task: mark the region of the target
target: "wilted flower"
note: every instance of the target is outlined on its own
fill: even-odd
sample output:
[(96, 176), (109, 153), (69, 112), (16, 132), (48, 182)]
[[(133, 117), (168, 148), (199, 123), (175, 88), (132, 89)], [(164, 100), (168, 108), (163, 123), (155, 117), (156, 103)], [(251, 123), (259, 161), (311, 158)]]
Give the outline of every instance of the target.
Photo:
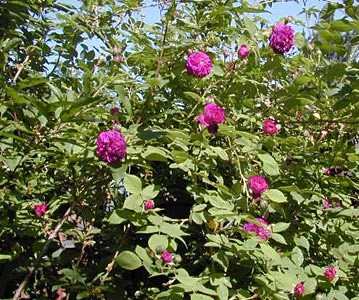
[(291, 49), (294, 44), (294, 30), (290, 26), (283, 23), (279, 23), (273, 27), (273, 30), (270, 36), (270, 45), (275, 52), (284, 54), (283, 53), (287, 52)]
[(249, 176), (248, 183), (249, 187), (255, 195), (256, 194), (260, 194), (266, 191), (269, 187), (269, 186), (265, 178), (261, 176), (257, 175), (255, 175), (250, 177)]
[(47, 207), (46, 203), (42, 203), (40, 204), (34, 205), (34, 211), (37, 216), (40, 217), (44, 216), (47, 210)]
[(302, 296), (304, 294), (305, 288), (303, 283), (297, 283), (294, 288), (294, 294), (299, 295), (297, 296)]
[(144, 202), (144, 206), (145, 210), (149, 210), (154, 209), (155, 205), (155, 204), (153, 200), (147, 200)]
[(335, 278), (337, 271), (335, 267), (328, 267), (325, 271), (324, 276), (325, 274), (325, 277), (329, 280), (333, 280)]
[(173, 258), (173, 255), (168, 251), (166, 250), (162, 252), (161, 257), (162, 261), (166, 263), (168, 263), (172, 262)]
[(219, 123), (224, 123), (226, 119), (224, 107), (219, 106), (213, 102), (209, 102), (211, 103), (206, 104), (204, 108), (204, 113), (196, 117), (196, 120), (209, 129), (213, 129), (211, 130), (216, 132)]
[(119, 54), (114, 57), (114, 61), (117, 63), (122, 63), (124, 60), (124, 56)]
[(96, 153), (101, 159), (110, 163), (114, 163), (122, 159), (126, 156), (126, 151), (127, 145), (125, 140), (123, 136), (120, 132), (113, 130), (109, 130), (107, 131), (101, 132), (97, 138), (97, 148)]
[(110, 114), (113, 115), (118, 114), (120, 111), (121, 110), (117, 107), (112, 107), (110, 110)]
[(276, 122), (273, 120), (268, 119), (263, 122), (263, 130), (265, 134), (270, 135), (276, 134), (278, 131), (278, 127), (277, 129)]
[(239, 49), (238, 52), (238, 56), (242, 58), (246, 58), (249, 55), (250, 51), (250, 50), (246, 44), (242, 44)]
[(194, 52), (190, 54), (186, 62), (186, 68), (188, 73), (196, 77), (203, 77), (207, 75), (211, 72), (212, 68), (212, 64), (211, 59), (206, 53), (202, 52), (198, 51), (200, 52)]

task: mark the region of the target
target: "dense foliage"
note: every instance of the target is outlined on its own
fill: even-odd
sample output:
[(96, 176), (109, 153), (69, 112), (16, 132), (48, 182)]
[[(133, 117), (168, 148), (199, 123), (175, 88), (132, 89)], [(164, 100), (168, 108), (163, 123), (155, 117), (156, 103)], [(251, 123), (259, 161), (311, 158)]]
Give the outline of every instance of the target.
[[(195, 300), (260, 299), (359, 299), (358, 165), (359, 81), (358, 47), (359, 41), (359, 7), (351, 0), (326, 4), (320, 12), (314, 7), (303, 10), (308, 19), (317, 15), (316, 23), (306, 23), (293, 17), (279, 16), (276, 24), (269, 23), (261, 14), (271, 7), (271, 0), (250, 4), (246, 1), (224, 0), (180, 0), (148, 2), (133, 0), (84, 0), (76, 7), (53, 0), (0, 0), (0, 115), (1, 119), (0, 226), (0, 299), (187, 299)], [(148, 7), (159, 9), (161, 16), (156, 24), (145, 24), (142, 14)]]

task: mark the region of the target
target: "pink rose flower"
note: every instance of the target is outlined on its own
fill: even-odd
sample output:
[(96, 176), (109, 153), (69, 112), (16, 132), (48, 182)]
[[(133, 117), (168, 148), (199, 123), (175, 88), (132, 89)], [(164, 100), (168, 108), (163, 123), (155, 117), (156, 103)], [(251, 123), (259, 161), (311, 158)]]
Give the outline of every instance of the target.
[(263, 122), (263, 130), (265, 134), (270, 135), (276, 134), (278, 132), (278, 128), (276, 126), (276, 122), (273, 120), (268, 119)]
[(196, 117), (196, 120), (202, 124), (203, 125), (207, 127), (221, 123), (224, 123), (226, 119), (225, 113), (225, 109), (224, 108), (219, 106), (213, 102), (209, 102), (211, 103), (206, 104), (204, 108), (204, 113)]
[(161, 257), (162, 261), (166, 263), (169, 263), (173, 261), (173, 257), (171, 253), (168, 251), (166, 250), (162, 252)]
[(144, 206), (145, 210), (149, 210), (154, 209), (155, 205), (155, 204), (153, 200), (147, 200), (144, 202)]
[(186, 62), (186, 66), (187, 72), (195, 77), (202, 77), (206, 76), (211, 72), (212, 68), (212, 64), (211, 59), (206, 53), (202, 52), (198, 51), (200, 52), (194, 52), (190, 54), (189, 54), (188, 58)]
[(303, 114), (299, 113), (297, 115), (297, 119), (300, 120), (304, 119), (303, 118)]
[(270, 43), (270, 45), (275, 52), (283, 54), (283, 53), (287, 52), (293, 47), (294, 43), (294, 31), (292, 27), (283, 23), (279, 23), (274, 26), (271, 34), (269, 39)]
[(238, 56), (242, 58), (246, 58), (249, 55), (250, 51), (250, 50), (246, 44), (242, 44), (239, 49), (238, 52)]
[(328, 267), (325, 271), (325, 273), (324, 274), (327, 279), (331, 281), (332, 280), (335, 278), (337, 271), (335, 267)]
[(294, 288), (294, 294), (299, 295), (297, 296), (302, 296), (304, 294), (305, 288), (303, 283), (297, 283)]
[(37, 216), (40, 217), (44, 216), (47, 210), (47, 207), (46, 203), (42, 203), (40, 204), (34, 205), (34, 211)]
[(327, 175), (331, 175), (331, 171), (329, 167), (327, 167), (323, 169), (323, 172)]
[(325, 210), (326, 209), (327, 209), (331, 207), (330, 201), (327, 199), (324, 200), (324, 206), (323, 204)]
[(265, 219), (261, 218), (257, 218), (255, 219), (264, 225), (264, 227), (260, 226), (251, 222), (245, 223), (243, 227), (243, 230), (247, 232), (252, 232), (256, 233), (256, 236), (264, 240), (265, 240), (269, 239), (272, 233), (269, 229), (265, 228), (269, 225), (268, 223)]
[(248, 182), (249, 187), (255, 195), (256, 194), (260, 194), (266, 191), (269, 187), (269, 186), (265, 178), (261, 176), (257, 175), (249, 177)]
[(123, 136), (120, 132), (113, 130), (109, 130), (107, 131), (101, 132), (97, 138), (97, 148), (96, 153), (101, 159), (110, 163), (114, 163), (124, 158), (125, 158), (127, 145), (125, 140)]

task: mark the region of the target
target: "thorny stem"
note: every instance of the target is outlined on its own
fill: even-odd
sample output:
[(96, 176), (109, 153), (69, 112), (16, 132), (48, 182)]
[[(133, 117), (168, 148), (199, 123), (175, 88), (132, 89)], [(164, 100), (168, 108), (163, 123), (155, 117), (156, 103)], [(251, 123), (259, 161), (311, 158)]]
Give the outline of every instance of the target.
[(120, 250), (124, 244), (126, 240), (126, 238), (131, 227), (131, 224), (127, 224), (126, 227), (124, 234), (124, 235), (120, 244), (117, 251), (115, 253), (113, 258), (106, 268), (106, 273), (102, 277), (100, 280), (100, 285), (103, 285), (108, 277), (112, 270), (116, 259), (120, 253)]

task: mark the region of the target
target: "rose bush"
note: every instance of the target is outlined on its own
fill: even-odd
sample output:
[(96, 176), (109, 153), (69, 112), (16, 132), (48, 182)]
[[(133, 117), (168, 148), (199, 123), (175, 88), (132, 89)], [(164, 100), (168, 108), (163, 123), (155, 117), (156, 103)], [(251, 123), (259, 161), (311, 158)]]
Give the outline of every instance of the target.
[[(358, 188), (359, 151), (353, 139), (358, 133), (358, 7), (351, 1), (326, 4), (320, 12), (316, 8), (303, 10), (308, 19), (319, 13), (312, 26), (307, 28), (300, 19), (281, 16), (272, 24), (261, 14), (270, 9), (272, 2), (208, 1), (80, 1), (76, 7), (56, 0), (2, 1), (0, 7), (0, 86), (1, 150), (0, 195), (0, 299), (188, 299), (192, 300), (277, 299), (358, 299)], [(149, 8), (160, 10), (161, 20), (148, 25), (142, 15)], [(250, 45), (250, 56), (245, 50), (241, 45)]]

